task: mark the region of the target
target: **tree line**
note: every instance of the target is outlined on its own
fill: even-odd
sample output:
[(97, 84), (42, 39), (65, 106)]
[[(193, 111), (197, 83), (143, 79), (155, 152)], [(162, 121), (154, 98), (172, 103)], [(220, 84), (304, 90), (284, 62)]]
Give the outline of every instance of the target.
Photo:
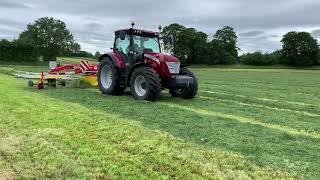
[(27, 25), (27, 29), (19, 35), (19, 39), (11, 41), (4, 39), (0, 41), (0, 61), (23, 62), (28, 62), (37, 61), (40, 59), (43, 61), (55, 61), (58, 56), (65, 56), (88, 57), (93, 58), (101, 53), (98, 52), (94, 55), (88, 52), (81, 50), (81, 46), (75, 41), (71, 32), (67, 29), (66, 25), (63, 21), (48, 17), (44, 17), (37, 20), (33, 23)]
[(16, 40), (12, 41), (4, 40), (4, 39), (0, 41), (0, 61), (13, 62), (29, 62), (36, 61), (38, 58), (39, 54), (35, 46), (21, 42)]
[(272, 53), (264, 53), (258, 52), (245, 54), (240, 57), (240, 62), (244, 64), (251, 65), (256, 65), (260, 66), (280, 64), (286, 65), (297, 66), (303, 66), (320, 65), (320, 51), (319, 46), (317, 40), (312, 37), (310, 33), (304, 32), (297, 32), (293, 31), (288, 33), (284, 35), (281, 41), (282, 43), (282, 49), (276, 51)]
[[(282, 45), (282, 49), (276, 51), (271, 53), (267, 53), (257, 52), (244, 54), (240, 56), (238, 54), (240, 48), (237, 47), (238, 36), (232, 27), (226, 26), (216, 32), (212, 38), (212, 40), (209, 40), (208, 35), (205, 33), (192, 28), (188, 28), (180, 24), (174, 23), (164, 28), (163, 31), (165, 50), (170, 51), (186, 64), (207, 64), (211, 65), (220, 64), (235, 64), (239, 63), (249, 65), (272, 65), (279, 64), (299, 66), (314, 65), (320, 64), (320, 49), (317, 40), (312, 37), (310, 33), (304, 32), (290, 32), (283, 36), (281, 41)], [(173, 35), (174, 47), (169, 43)]]
[[(294, 65), (311, 65), (320, 64), (320, 52), (317, 40), (312, 37), (310, 33), (304, 32), (290, 32), (283, 36), (282, 42), (282, 49), (276, 51), (271, 53), (267, 53), (257, 52), (244, 54), (240, 56), (238, 52), (241, 49), (237, 47), (238, 38), (237, 34), (232, 27), (226, 26), (216, 31), (213, 37), (209, 37), (206, 33), (199, 31), (194, 28), (188, 28), (180, 24), (174, 23), (163, 28), (162, 34), (164, 42), (164, 46), (165, 50), (170, 52), (181, 60), (183, 64), (205, 64), (209, 65), (224, 64), (235, 64), (240, 63), (250, 65), (273, 65), (277, 64)], [(101, 55), (99, 51), (94, 54), (81, 50), (81, 46), (74, 39), (72, 34), (67, 28), (65, 23), (60, 20), (48, 17), (44, 17), (37, 20), (33, 23), (27, 25), (27, 29), (19, 35), (18, 39), (13, 41), (3, 40), (0, 41), (0, 61), (37, 61), (39, 56), (43, 61), (56, 60), (56, 56), (71, 56), (97, 58)], [(174, 46), (169, 42), (174, 41)]]
[[(214, 36), (212, 41), (208, 41), (208, 35), (205, 33), (197, 30), (193, 28), (187, 28), (184, 26), (176, 23), (168, 26), (164, 27), (162, 32), (165, 46), (165, 50), (170, 51), (182, 61), (183, 63), (188, 64), (234, 64), (238, 62), (238, 49), (240, 49), (236, 46), (237, 40), (237, 36), (235, 32), (232, 28), (228, 26), (224, 27), (216, 32)], [(169, 42), (173, 36), (174, 46), (171, 46)]]

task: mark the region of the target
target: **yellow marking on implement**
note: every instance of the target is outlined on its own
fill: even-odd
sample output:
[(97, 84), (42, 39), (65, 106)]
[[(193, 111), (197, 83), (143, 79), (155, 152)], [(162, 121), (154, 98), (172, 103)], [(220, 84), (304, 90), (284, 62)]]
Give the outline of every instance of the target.
[(98, 86), (97, 77), (97, 76), (90, 75), (92, 76), (90, 76), (89, 74), (88, 76), (84, 76), (84, 81), (92, 86)]
[(62, 76), (56, 75), (51, 75), (49, 76), (45, 76), (45, 79), (62, 79)]

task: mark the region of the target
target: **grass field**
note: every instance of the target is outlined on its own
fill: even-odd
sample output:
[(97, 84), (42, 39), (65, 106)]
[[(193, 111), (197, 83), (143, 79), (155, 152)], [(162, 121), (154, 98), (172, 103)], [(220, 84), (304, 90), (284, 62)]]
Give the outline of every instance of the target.
[[(48, 62), (45, 62), (39, 63), (36, 65), (33, 63), (27, 63), (22, 65), (20, 64), (9, 64), (5, 62), (0, 62), (0, 72), (3, 73), (11, 75), (13, 72), (18, 71), (37, 72), (47, 72), (48, 70)], [(81, 60), (86, 60), (90, 63), (92, 64), (96, 64), (99, 63), (98, 60), (90, 58), (86, 58), (76, 57), (71, 58), (69, 57), (58, 57), (56, 61), (62, 64), (79, 64)]]
[[(199, 79), (200, 89), (198, 97), (192, 101), (169, 97), (168, 92), (163, 92), (161, 100), (155, 103), (134, 100), (129, 92), (120, 97), (104, 96), (96, 88), (80, 89), (47, 89), (40, 91), (26, 87), (26, 81), (9, 76), (7, 67), (0, 67), (0, 84), (0, 178), (18, 178), (27, 179), (31, 178), (112, 179), (122, 178), (135, 179), (296, 179), (317, 179), (320, 174), (320, 71), (312, 70), (255, 69), (193, 68)], [(22, 70), (26, 68), (17, 66), (10, 68)]]

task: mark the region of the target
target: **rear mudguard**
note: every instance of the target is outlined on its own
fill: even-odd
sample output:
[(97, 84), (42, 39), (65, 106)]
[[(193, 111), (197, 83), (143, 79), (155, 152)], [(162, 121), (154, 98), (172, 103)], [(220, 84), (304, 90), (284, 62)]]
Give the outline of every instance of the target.
[(120, 74), (119, 73), (120, 79), (120, 83), (122, 87), (126, 87), (126, 79), (125, 75), (126, 71), (126, 66), (125, 61), (123, 61), (121, 57), (119, 56), (121, 55), (117, 56), (117, 53), (111, 52), (109, 53), (104, 54), (99, 57), (99, 61), (101, 64), (101, 62), (104, 58), (108, 58), (118, 69)]
[(121, 59), (120, 54), (119, 56), (115, 53), (113, 52), (108, 53), (104, 54), (99, 57), (99, 61), (100, 63), (102, 59), (106, 57), (110, 59), (116, 67), (120, 68), (121, 69), (125, 68), (126, 66), (124, 60)]

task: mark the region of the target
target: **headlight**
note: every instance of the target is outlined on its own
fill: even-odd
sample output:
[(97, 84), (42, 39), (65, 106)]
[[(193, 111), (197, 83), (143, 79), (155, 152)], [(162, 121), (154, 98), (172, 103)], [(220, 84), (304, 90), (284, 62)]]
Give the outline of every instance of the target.
[(180, 62), (166, 62), (168, 68), (170, 73), (173, 74), (179, 74), (180, 70)]

